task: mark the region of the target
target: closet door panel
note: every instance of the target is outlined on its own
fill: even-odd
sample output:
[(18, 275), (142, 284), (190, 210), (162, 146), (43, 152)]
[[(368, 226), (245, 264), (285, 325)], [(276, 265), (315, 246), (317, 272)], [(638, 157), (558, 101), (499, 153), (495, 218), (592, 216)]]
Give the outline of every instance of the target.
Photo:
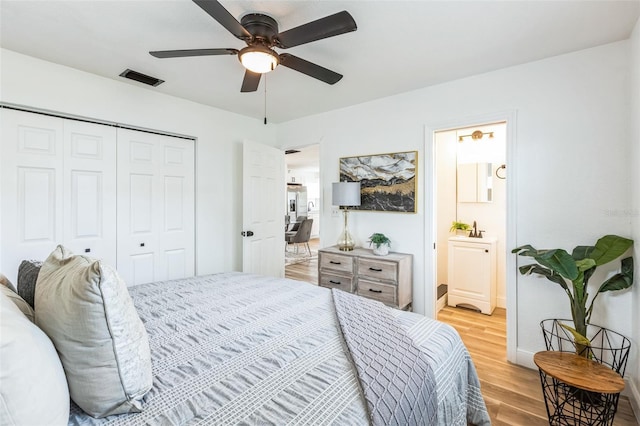
[(61, 119), (40, 114), (30, 113), (2, 108), (0, 112), (1, 130), (0, 158), (1, 188), (0, 207), (2, 214), (0, 218), (0, 227), (2, 234), (0, 241), (0, 268), (15, 284), (19, 263), (25, 259), (33, 259), (44, 260), (62, 239), (62, 202), (63, 182), (62, 175), (63, 153), (63, 127)]
[(112, 266), (116, 264), (116, 131), (113, 127), (64, 119), (64, 146), (65, 150), (64, 171), (64, 242), (74, 253), (83, 254), (100, 259)]
[(194, 141), (122, 129), (118, 129), (118, 266), (118, 270), (130, 286), (147, 282), (192, 276), (195, 272), (194, 203)]

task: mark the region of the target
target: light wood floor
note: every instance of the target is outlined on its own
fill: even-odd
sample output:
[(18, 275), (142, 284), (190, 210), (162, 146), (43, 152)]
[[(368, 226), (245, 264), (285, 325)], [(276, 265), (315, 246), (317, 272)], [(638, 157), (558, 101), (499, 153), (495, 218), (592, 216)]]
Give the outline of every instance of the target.
[[(481, 382), (482, 391), (493, 425), (502, 426), (525, 426), (548, 425), (547, 417), (538, 372), (506, 362), (506, 313), (504, 309), (498, 309), (490, 316), (459, 308), (446, 307), (438, 314), (438, 319), (453, 326), (457, 330), (468, 349), (475, 365)], [(285, 267), (285, 277), (317, 284), (317, 257), (309, 261)], [(629, 400), (625, 397), (621, 397), (613, 426), (634, 426), (638, 424), (633, 414)], [(311, 250), (318, 250), (318, 240), (311, 240)]]

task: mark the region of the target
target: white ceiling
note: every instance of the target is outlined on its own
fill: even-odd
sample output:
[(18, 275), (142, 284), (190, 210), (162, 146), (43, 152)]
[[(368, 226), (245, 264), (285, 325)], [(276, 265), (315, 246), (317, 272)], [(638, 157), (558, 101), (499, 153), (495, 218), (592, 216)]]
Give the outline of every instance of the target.
[[(285, 51), (345, 75), (341, 81), (331, 86), (284, 67), (277, 68), (267, 79), (267, 115), (270, 122), (277, 123), (464, 77), (628, 38), (640, 13), (640, 1), (540, 1), (327, 1), (323, 0), (273, 1), (235, 1), (221, 0), (222, 4), (238, 19), (248, 12), (267, 13), (277, 20), (282, 31), (342, 10), (350, 11), (358, 26), (358, 31), (292, 48)], [(235, 56), (215, 56), (191, 58), (157, 59), (147, 53), (152, 50), (229, 47), (238, 49), (245, 46), (190, 0), (142, 0), (2, 1), (0, 5), (0, 45), (8, 49), (131, 84), (141, 85), (117, 76), (128, 68), (166, 80), (164, 84), (150, 89), (259, 119), (264, 116), (264, 77), (256, 93), (239, 93), (244, 70)]]

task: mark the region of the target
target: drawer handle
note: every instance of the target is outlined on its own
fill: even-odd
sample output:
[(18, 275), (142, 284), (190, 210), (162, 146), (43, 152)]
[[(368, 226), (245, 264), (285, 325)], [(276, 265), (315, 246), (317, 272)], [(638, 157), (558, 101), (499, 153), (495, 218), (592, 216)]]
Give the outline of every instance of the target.
[(376, 268), (370, 267), (369, 270), (377, 272), (382, 272), (382, 269), (378, 268)]
[(336, 285), (341, 285), (341, 282), (339, 281), (329, 280), (329, 283)]
[(340, 262), (332, 261), (328, 262), (331, 264), (339, 265), (342, 263)]
[(382, 293), (382, 290), (379, 290), (369, 289), (370, 292), (378, 293)]

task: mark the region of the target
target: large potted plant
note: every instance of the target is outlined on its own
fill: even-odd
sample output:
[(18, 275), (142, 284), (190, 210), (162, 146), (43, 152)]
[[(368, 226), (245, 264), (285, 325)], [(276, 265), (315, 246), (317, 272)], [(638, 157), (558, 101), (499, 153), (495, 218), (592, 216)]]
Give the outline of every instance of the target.
[(589, 293), (588, 284), (597, 267), (608, 263), (622, 256), (633, 245), (633, 240), (614, 235), (606, 235), (598, 240), (594, 246), (578, 246), (574, 248), (571, 254), (562, 249), (537, 250), (529, 244), (513, 249), (512, 253), (533, 258), (537, 263), (520, 266), (519, 270), (521, 274), (535, 274), (540, 275), (561, 286), (569, 299), (574, 328), (562, 323), (561, 326), (570, 331), (575, 340), (575, 349), (578, 354), (591, 357), (594, 353), (590, 349), (591, 342), (588, 338), (587, 328), (591, 321), (594, 304), (599, 294), (610, 291), (626, 289), (633, 285), (634, 262), (631, 256), (622, 259), (620, 271), (600, 284), (593, 297), (589, 300)]

